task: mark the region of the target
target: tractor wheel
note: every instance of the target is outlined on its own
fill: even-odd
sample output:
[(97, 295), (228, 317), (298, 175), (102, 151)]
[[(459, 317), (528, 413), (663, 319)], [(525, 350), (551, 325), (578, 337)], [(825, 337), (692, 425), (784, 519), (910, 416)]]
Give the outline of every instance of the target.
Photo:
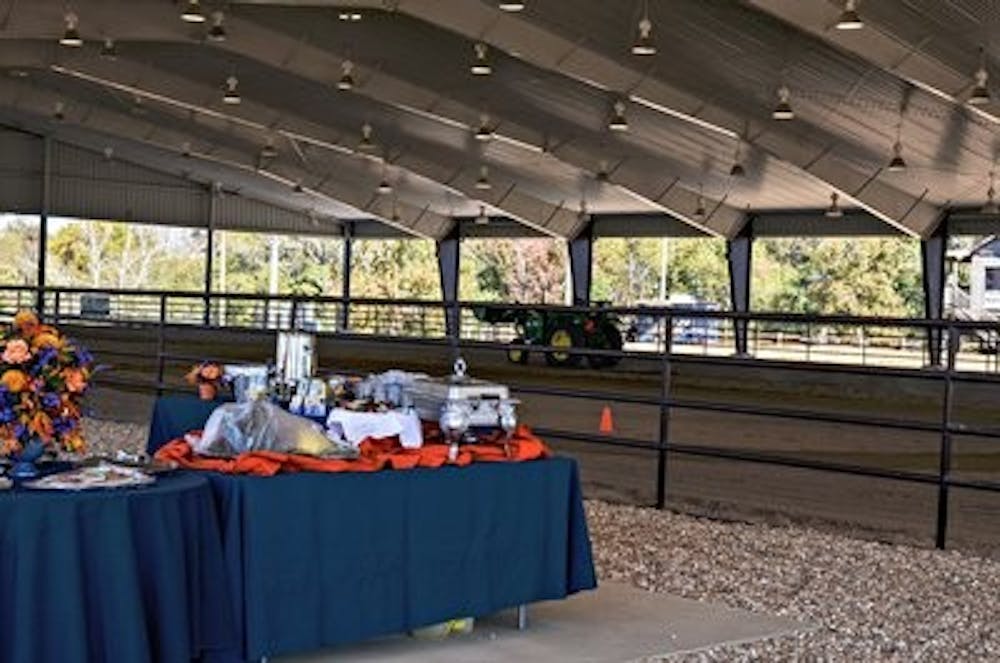
[[(578, 348), (583, 345), (582, 332), (569, 324), (558, 324), (549, 332), (545, 345), (557, 348)], [(576, 353), (557, 351), (548, 351), (545, 355), (546, 362), (551, 366), (566, 367), (578, 366), (582, 357)]]
[[(511, 348), (507, 350), (507, 358), (511, 363), (520, 364), (526, 364), (528, 360), (529, 354), (527, 350), (519, 348)], [(524, 345), (526, 340), (522, 337), (517, 337), (511, 341), (512, 345)]]
[[(602, 325), (600, 330), (601, 342), (592, 346), (595, 349), (617, 351), (621, 351), (623, 347), (623, 341), (621, 333), (615, 325), (607, 322)], [(596, 356), (592, 355), (587, 357), (590, 365), (593, 369), (609, 368), (615, 366), (621, 361), (621, 357), (601, 356)]]

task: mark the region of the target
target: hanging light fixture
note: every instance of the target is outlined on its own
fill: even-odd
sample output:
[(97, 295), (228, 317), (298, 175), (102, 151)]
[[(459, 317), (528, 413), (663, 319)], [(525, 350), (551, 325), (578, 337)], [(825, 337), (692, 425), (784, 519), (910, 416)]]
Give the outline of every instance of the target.
[(657, 51), (655, 44), (652, 39), (652, 31), (653, 25), (649, 17), (649, 11), (648, 0), (643, 0), (643, 15), (638, 24), (637, 29), (637, 37), (631, 48), (632, 55), (647, 56), (655, 55)]
[(772, 119), (780, 121), (786, 121), (794, 119), (795, 115), (790, 103), (790, 89), (786, 86), (782, 85), (778, 91), (778, 97), (779, 101), (772, 112)]
[(191, 23), (205, 23), (205, 17), (201, 9), (200, 0), (188, 0), (184, 9), (181, 14), (181, 19), (186, 22)]
[(106, 37), (103, 42), (99, 55), (102, 58), (109, 60), (117, 60), (117, 51), (115, 41), (109, 37)]
[(609, 178), (609, 164), (606, 159), (602, 159), (599, 163), (597, 171), (595, 175), (595, 179), (600, 182), (607, 182)]
[(241, 96), (238, 90), (238, 86), (239, 82), (236, 76), (231, 75), (226, 79), (224, 89), (223, 102), (228, 105), (237, 105), (241, 103)]
[(843, 217), (843, 211), (839, 204), (839, 196), (836, 192), (832, 192), (830, 197), (831, 199), (831, 203), (824, 213), (827, 218), (839, 218)]
[(347, 22), (357, 22), (362, 20), (362, 14), (358, 11), (354, 10), (352, 11), (348, 11), (344, 10), (346, 11), (341, 11), (338, 15), (339, 20)]
[(699, 192), (697, 200), (696, 208), (692, 217), (697, 221), (703, 221), (706, 217), (707, 214), (703, 192), (703, 186), (699, 184)]
[(53, 108), (53, 119), (58, 122), (62, 122), (65, 118), (65, 105), (63, 101), (56, 101)]
[(484, 191), (489, 191), (492, 187), (488, 175), (488, 167), (484, 164), (480, 169), (480, 174), (474, 186), (477, 190)]
[(291, 191), (295, 194), (304, 194), (305, 190), (301, 183), (297, 181), (294, 184)]
[(893, 155), (886, 169), (891, 172), (901, 172), (906, 170), (907, 165), (902, 155), (902, 145), (899, 139), (893, 144)]
[(621, 132), (628, 130), (629, 126), (625, 114), (626, 106), (623, 100), (619, 99), (614, 102), (612, 110), (612, 115), (608, 123), (608, 129)]
[(78, 18), (76, 14), (69, 12), (64, 16), (65, 24), (65, 28), (64, 33), (58, 42), (63, 46), (77, 48), (83, 46), (83, 41), (78, 30)]
[(181, 146), (181, 156), (185, 158), (190, 158), (192, 155), (191, 146), (190, 142), (184, 141)]
[(371, 125), (366, 121), (361, 128), (361, 138), (358, 144), (358, 149), (362, 151), (370, 151), (374, 149), (375, 145), (372, 139), (373, 129)]
[(502, 1), (498, 3), (498, 7), (501, 11), (510, 12), (522, 12), (525, 8), (526, 4), (525, 2), (507, 1)]
[(967, 103), (974, 105), (983, 105), (988, 104), (991, 100), (988, 84), (989, 73), (986, 66), (987, 62), (986, 53), (984, 48), (980, 48), (980, 66), (974, 74), (974, 86)]
[(474, 135), (476, 140), (483, 142), (488, 142), (494, 137), (494, 133), (489, 123), (490, 118), (488, 114), (484, 113), (480, 115), (480, 123)]
[(480, 205), (478, 214), (475, 220), (476, 225), (480, 225), (484, 226), (489, 224), (490, 219), (486, 212), (486, 209), (484, 205)]
[(222, 11), (216, 11), (212, 13), (212, 25), (207, 33), (207, 37), (210, 41), (217, 42), (225, 41), (227, 36), (225, 28), (223, 24), (224, 20), (224, 15)]
[(742, 165), (741, 154), (741, 143), (738, 138), (736, 145), (736, 149), (733, 164), (730, 170), (730, 177), (735, 178), (742, 178), (746, 175), (744, 166)]
[(355, 84), (353, 73), (354, 63), (349, 60), (344, 60), (341, 64), (342, 74), (337, 83), (337, 89), (343, 91), (348, 91), (352, 90)]
[(106, 161), (112, 161), (114, 154), (114, 149), (110, 146), (105, 146), (103, 150), (103, 155)]
[(996, 215), (1000, 214), (1000, 203), (998, 203), (996, 199), (995, 182), (995, 173), (991, 170), (989, 175), (990, 181), (989, 187), (987, 193), (987, 200), (981, 210), (982, 214), (987, 214)]
[(845, 0), (843, 10), (836, 25), (837, 29), (842, 30), (858, 30), (863, 28), (864, 24), (857, 11), (857, 0)]
[(261, 148), (260, 155), (262, 159), (268, 160), (273, 159), (278, 157), (278, 151), (273, 142), (273, 138), (268, 137), (265, 145)]
[(387, 195), (393, 192), (393, 186), (389, 181), (387, 175), (387, 164), (383, 159), (382, 170), (382, 175), (381, 180), (376, 189), (377, 193), (383, 195)]
[(469, 69), (473, 75), (482, 76), (490, 75), (493, 71), (488, 59), (488, 48), (486, 44), (478, 41), (474, 46), (475, 59)]

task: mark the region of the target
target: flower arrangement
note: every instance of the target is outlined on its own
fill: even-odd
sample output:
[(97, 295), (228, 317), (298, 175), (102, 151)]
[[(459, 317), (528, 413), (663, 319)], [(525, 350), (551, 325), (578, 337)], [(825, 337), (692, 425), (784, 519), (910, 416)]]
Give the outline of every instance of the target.
[(81, 430), (81, 406), (93, 369), (93, 356), (83, 347), (66, 338), (56, 328), (42, 323), (33, 311), (23, 310), (17, 313), (12, 324), (0, 329), (0, 455), (17, 455), (33, 440), (37, 440), (47, 449), (55, 448), (76, 452), (82, 451), (85, 445)]
[(185, 377), (189, 384), (197, 385), (198, 389), (199, 397), (204, 400), (211, 400), (215, 399), (218, 393), (219, 389), (224, 385), (225, 379), (222, 367), (218, 363), (207, 361), (194, 365)]

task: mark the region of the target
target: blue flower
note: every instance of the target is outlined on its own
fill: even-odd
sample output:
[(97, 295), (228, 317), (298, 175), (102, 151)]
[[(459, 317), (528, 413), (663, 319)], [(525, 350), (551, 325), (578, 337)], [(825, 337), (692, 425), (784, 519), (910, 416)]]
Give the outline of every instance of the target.
[(54, 432), (59, 435), (63, 435), (73, 430), (76, 423), (73, 419), (64, 417), (57, 417), (52, 420)]
[(54, 410), (60, 406), (61, 402), (60, 396), (58, 394), (49, 392), (42, 395), (41, 400), (42, 405), (46, 409)]
[(11, 422), (15, 419), (14, 409), (5, 404), (0, 406), (0, 424), (7, 424)]

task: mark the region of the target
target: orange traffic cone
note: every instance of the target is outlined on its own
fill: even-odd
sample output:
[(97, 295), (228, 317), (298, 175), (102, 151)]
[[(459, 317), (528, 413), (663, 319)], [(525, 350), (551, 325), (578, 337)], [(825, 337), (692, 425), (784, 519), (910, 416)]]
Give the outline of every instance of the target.
[(612, 411), (610, 406), (605, 406), (602, 410), (599, 427), (599, 433), (606, 435), (611, 435), (614, 431), (614, 425)]

